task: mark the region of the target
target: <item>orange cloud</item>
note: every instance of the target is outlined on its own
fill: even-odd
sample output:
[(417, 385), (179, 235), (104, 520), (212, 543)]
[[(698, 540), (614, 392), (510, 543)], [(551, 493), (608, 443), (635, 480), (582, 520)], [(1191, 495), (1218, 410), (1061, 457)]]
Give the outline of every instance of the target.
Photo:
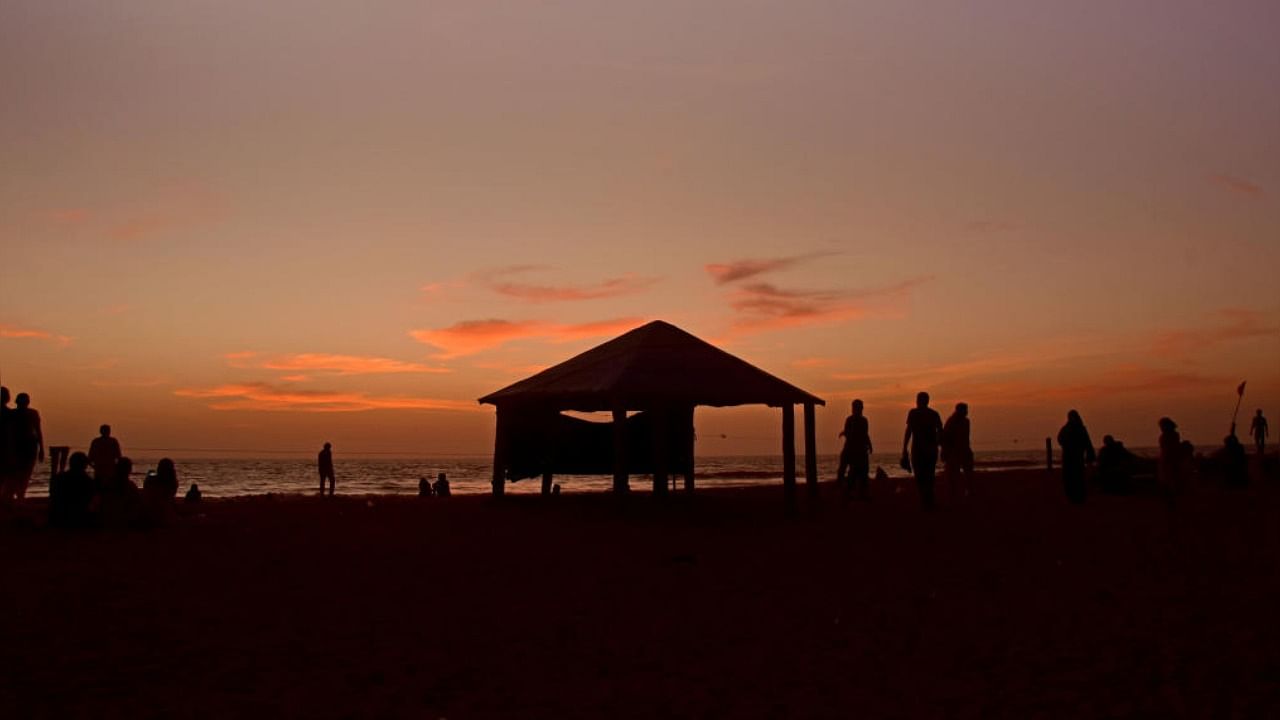
[(1280, 338), (1280, 326), (1265, 323), (1266, 315), (1260, 312), (1242, 308), (1225, 308), (1216, 313), (1218, 323), (1207, 327), (1167, 331), (1157, 334), (1151, 342), (1151, 352), (1159, 356), (1183, 357), (1195, 351), (1203, 351), (1225, 342), (1262, 337)]
[(180, 388), (173, 393), (180, 397), (209, 400), (208, 407), (215, 410), (228, 411), (263, 411), (319, 413), (356, 412), (375, 410), (422, 410), (477, 411), (479, 407), (473, 402), (444, 399), (403, 396), (372, 396), (362, 392), (312, 391), (281, 388), (265, 383), (225, 384), (210, 388)]
[(706, 264), (704, 268), (717, 284), (721, 285), (766, 273), (784, 269), (805, 261), (834, 254), (830, 252), (816, 252), (807, 254), (775, 258), (757, 259), (745, 259), (724, 263)]
[(827, 367), (837, 364), (837, 360), (833, 358), (819, 357), (808, 357), (794, 360), (790, 363), (792, 367), (804, 369)]
[(436, 348), (440, 351), (433, 356), (439, 359), (446, 359), (469, 355), (501, 346), (512, 341), (537, 338), (555, 342), (561, 342), (617, 334), (638, 326), (644, 321), (638, 318), (630, 317), (596, 322), (576, 324), (559, 324), (534, 320), (516, 321), (497, 319), (463, 321), (445, 328), (410, 331), (410, 335), (417, 341)]
[(1248, 180), (1227, 174), (1219, 173), (1208, 176), (1211, 181), (1224, 188), (1233, 192), (1253, 197), (1259, 197), (1263, 195), (1263, 191), (1262, 187)]
[(28, 339), (45, 340), (57, 343), (63, 347), (69, 346), (73, 340), (69, 336), (55, 334), (44, 330), (9, 324), (0, 324), (0, 339)]
[(239, 368), (256, 368), (296, 373), (324, 373), (338, 375), (392, 374), (417, 373), (450, 373), (451, 369), (382, 357), (316, 353), (288, 354), (262, 358), (254, 351), (244, 351), (223, 355), (230, 365)]

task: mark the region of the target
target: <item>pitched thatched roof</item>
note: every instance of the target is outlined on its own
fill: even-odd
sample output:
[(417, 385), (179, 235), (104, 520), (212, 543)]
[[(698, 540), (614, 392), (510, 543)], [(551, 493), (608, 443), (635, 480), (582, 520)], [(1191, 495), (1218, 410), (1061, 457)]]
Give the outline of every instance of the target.
[(621, 407), (634, 410), (663, 405), (694, 405), (727, 406), (750, 404), (779, 405), (801, 403), (825, 404), (824, 401), (666, 322), (654, 321), (482, 398), (478, 402), (504, 406), (509, 405), (534, 406), (551, 410), (601, 411)]

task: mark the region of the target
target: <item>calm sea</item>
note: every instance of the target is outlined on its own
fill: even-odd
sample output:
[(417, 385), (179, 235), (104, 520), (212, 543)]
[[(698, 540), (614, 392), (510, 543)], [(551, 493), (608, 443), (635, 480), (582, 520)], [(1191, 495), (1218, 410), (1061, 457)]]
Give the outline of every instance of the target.
[[(455, 494), (490, 493), (491, 460), (487, 457), (467, 457), (399, 459), (347, 459), (335, 457), (339, 494), (416, 494), (419, 477), (435, 478), (440, 471), (446, 473)], [(304, 458), (234, 459), (177, 459), (181, 492), (196, 482), (208, 498), (275, 493), (310, 492), (319, 485), (313, 456)], [(698, 486), (734, 486), (781, 483), (781, 456), (698, 456), (696, 470)], [(1039, 467), (1045, 462), (1043, 451), (988, 451), (975, 454), (979, 469)], [(555, 477), (565, 493), (606, 491), (611, 487), (611, 476), (565, 476)], [(905, 477), (896, 454), (874, 454), (871, 467), (882, 466), (891, 478)], [(140, 486), (147, 471), (153, 469), (160, 456), (134, 456), (135, 469), (134, 480)], [(35, 496), (47, 495), (48, 464), (39, 469), (27, 494)], [(820, 479), (824, 481), (835, 478), (837, 455), (819, 456)], [(537, 493), (541, 487), (538, 479), (507, 483), (509, 493)], [(649, 486), (648, 477), (632, 477), (632, 486), (640, 490)], [(803, 457), (797, 460), (798, 479), (803, 482)]]

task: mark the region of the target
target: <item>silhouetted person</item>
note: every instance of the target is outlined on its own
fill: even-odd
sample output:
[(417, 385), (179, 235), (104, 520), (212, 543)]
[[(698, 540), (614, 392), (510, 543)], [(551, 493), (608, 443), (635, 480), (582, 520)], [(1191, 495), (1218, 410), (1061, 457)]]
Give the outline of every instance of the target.
[(1104, 435), (1103, 444), (1097, 455), (1097, 470), (1100, 483), (1104, 492), (1116, 494), (1127, 494), (1131, 490), (1133, 467), (1135, 456), (1125, 448), (1122, 442), (1117, 441), (1110, 435)]
[(1157, 469), (1157, 476), (1161, 491), (1170, 500), (1181, 488), (1184, 465), (1182, 443), (1176, 424), (1171, 418), (1163, 417), (1157, 422), (1161, 432), (1158, 443), (1159, 447), (1159, 457)]
[(956, 405), (954, 413), (949, 417), (943, 427), (941, 439), (942, 457), (945, 464), (949, 498), (954, 499), (963, 474), (964, 495), (969, 495), (972, 488), (972, 478), (974, 470), (974, 458), (970, 438), (970, 423), (967, 403), (960, 402)]
[(1066, 424), (1060, 430), (1057, 437), (1058, 444), (1061, 448), (1063, 481), (1066, 496), (1073, 503), (1084, 503), (1086, 496), (1085, 469), (1087, 464), (1095, 461), (1095, 451), (1087, 430), (1077, 410), (1070, 410)]
[(1263, 455), (1265, 451), (1265, 443), (1269, 433), (1268, 423), (1266, 419), (1263, 415), (1261, 409), (1257, 409), (1256, 413), (1251, 422), (1250, 433), (1254, 440), (1258, 454)]
[(431, 483), (425, 476), (421, 476), (418, 485), (418, 493), (419, 497), (432, 497), (432, 490)]
[(1245, 448), (1235, 434), (1230, 434), (1224, 438), (1224, 446), (1220, 455), (1225, 483), (1230, 486), (1242, 487), (1248, 484), (1248, 462)]
[(19, 393), (16, 397), (16, 408), (8, 413), (8, 427), (13, 455), (11, 471), (5, 481), (0, 484), (0, 497), (6, 500), (13, 498), (23, 501), (37, 462), (44, 462), (45, 449), (39, 413), (30, 406), (30, 396), (26, 393)]
[(202, 494), (200, 489), (196, 483), (192, 483), (192, 484), (184, 497), (184, 503), (199, 503), (202, 499)]
[[(932, 508), (934, 504), (934, 485), (937, 460), (942, 431), (942, 421), (940, 415), (928, 406), (930, 397), (927, 392), (919, 392), (916, 399), (917, 406), (908, 413), (903, 445), (903, 464), (909, 466), (915, 476), (923, 508)], [(908, 462), (908, 445), (910, 449)]]
[(334, 494), (336, 479), (332, 457), (332, 447), (330, 443), (326, 442), (318, 455), (318, 468), (320, 484), (320, 494), (324, 496), (325, 488), (325, 481), (328, 480), (329, 493), (330, 497)]
[(173, 509), (179, 485), (175, 464), (173, 460), (168, 458), (164, 458), (159, 461), (155, 473), (149, 473), (143, 484), (143, 497), (145, 502), (148, 519), (152, 524), (159, 524), (164, 522), (167, 516)]
[(856, 399), (851, 402), (851, 415), (846, 418), (843, 429), (838, 435), (846, 440), (840, 456), (837, 475), (837, 483), (843, 488), (845, 501), (852, 497), (856, 489), (861, 499), (869, 498), (869, 457), (873, 450), (869, 432), (869, 422), (863, 414), (864, 405), (862, 400)]
[(92, 523), (91, 505), (95, 495), (94, 482), (87, 473), (89, 461), (88, 456), (82, 452), (75, 452), (69, 457), (67, 470), (51, 478), (49, 486), (49, 526), (64, 529), (89, 527)]
[(117, 439), (111, 436), (111, 426), (103, 423), (100, 427), (100, 435), (91, 442), (88, 453), (89, 460), (94, 469), (94, 479), (100, 489), (110, 484), (114, 476), (116, 466), (122, 455), (120, 445)]
[(10, 392), (8, 388), (0, 386), (0, 499), (3, 499), (10, 480), (17, 472), (17, 462), (12, 419), (13, 408), (9, 407), (10, 399)]
[(433, 486), (433, 490), (436, 496), (441, 497), (450, 497), (450, 484), (444, 472), (440, 472)]
[(137, 526), (142, 518), (143, 504), (141, 494), (137, 486), (130, 478), (133, 465), (129, 458), (121, 457), (117, 462), (110, 481), (99, 488), (100, 507), (99, 511), (103, 527), (119, 529)]

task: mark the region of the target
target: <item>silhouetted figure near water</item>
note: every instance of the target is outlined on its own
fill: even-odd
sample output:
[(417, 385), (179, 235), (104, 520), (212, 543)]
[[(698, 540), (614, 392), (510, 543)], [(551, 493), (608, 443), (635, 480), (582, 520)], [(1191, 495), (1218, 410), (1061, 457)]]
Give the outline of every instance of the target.
[(433, 486), (433, 491), (437, 497), (450, 497), (450, 484), (444, 472), (440, 472)]
[(1128, 494), (1132, 489), (1132, 481), (1133, 467), (1136, 457), (1124, 447), (1123, 443), (1117, 441), (1110, 435), (1104, 435), (1103, 444), (1097, 455), (1097, 468), (1099, 480), (1103, 491), (1112, 494)]
[(111, 426), (103, 423), (100, 427), (100, 436), (91, 442), (88, 453), (89, 460), (93, 467), (95, 482), (100, 489), (110, 484), (113, 479), (117, 464), (122, 457), (120, 445), (117, 439), (111, 436)]
[(909, 467), (915, 476), (923, 508), (932, 508), (934, 504), (934, 486), (937, 460), (942, 431), (942, 421), (940, 415), (928, 406), (930, 398), (927, 392), (919, 392), (917, 396), (917, 406), (908, 413), (903, 445), (903, 464)]
[(1219, 455), (1221, 462), (1224, 481), (1229, 486), (1242, 487), (1248, 484), (1248, 461), (1245, 448), (1236, 435), (1230, 434), (1224, 438), (1224, 446)]
[(1257, 409), (1256, 413), (1251, 422), (1250, 433), (1255, 441), (1257, 452), (1260, 457), (1265, 454), (1265, 445), (1269, 432), (1268, 422), (1262, 413), (1262, 409)]
[(431, 483), (425, 476), (421, 476), (418, 485), (418, 493), (419, 497), (432, 497), (432, 490)]
[(138, 487), (130, 478), (133, 465), (129, 458), (121, 457), (117, 462), (110, 481), (99, 488), (99, 513), (103, 527), (114, 529), (119, 529), (136, 527), (142, 519), (143, 503), (141, 494)]
[(1171, 503), (1181, 492), (1188, 458), (1175, 422), (1170, 417), (1163, 417), (1157, 422), (1161, 432), (1159, 439), (1159, 456), (1157, 476), (1161, 491)]
[(147, 475), (143, 485), (143, 496), (146, 508), (147, 519), (150, 524), (162, 524), (173, 510), (179, 485), (175, 464), (172, 459), (164, 458), (159, 461), (156, 471)]
[(1066, 424), (1059, 431), (1057, 439), (1062, 455), (1062, 471), (1065, 494), (1070, 501), (1077, 504), (1084, 502), (1086, 497), (1085, 470), (1087, 465), (1095, 461), (1095, 451), (1087, 430), (1077, 410), (1070, 410)]
[(19, 393), (16, 398), (16, 407), (7, 414), (6, 430), (9, 436), (11, 456), (10, 470), (0, 482), (0, 499), (7, 501), (11, 499), (23, 500), (33, 474), (37, 462), (43, 462), (45, 457), (45, 449), (39, 413), (30, 406), (30, 396), (26, 393)]
[(3, 499), (5, 491), (11, 478), (17, 474), (17, 462), (12, 419), (13, 408), (10, 408), (10, 390), (6, 387), (0, 387), (0, 499)]
[(843, 488), (845, 501), (849, 500), (856, 490), (860, 499), (869, 499), (869, 458), (873, 451), (869, 431), (869, 422), (863, 414), (864, 405), (862, 400), (856, 398), (851, 404), (852, 414), (846, 418), (843, 430), (838, 435), (846, 440), (840, 456), (836, 482)]
[(323, 496), (325, 492), (325, 481), (328, 480), (329, 494), (332, 497), (335, 489), (336, 479), (332, 457), (332, 447), (330, 443), (326, 442), (318, 455), (318, 466), (320, 485), (320, 494)]
[(95, 493), (94, 482), (87, 472), (89, 461), (88, 456), (82, 452), (75, 452), (69, 457), (67, 470), (51, 478), (49, 486), (49, 527), (68, 529), (90, 527), (93, 523), (91, 508)]
[(974, 468), (974, 458), (970, 438), (970, 423), (967, 403), (960, 402), (956, 405), (954, 413), (949, 417), (943, 427), (941, 439), (942, 457), (945, 464), (949, 498), (955, 500), (963, 474), (964, 496), (971, 494)]
[(202, 494), (200, 489), (196, 483), (192, 483), (192, 484), (184, 497), (184, 502), (190, 504), (199, 503), (202, 499)]

